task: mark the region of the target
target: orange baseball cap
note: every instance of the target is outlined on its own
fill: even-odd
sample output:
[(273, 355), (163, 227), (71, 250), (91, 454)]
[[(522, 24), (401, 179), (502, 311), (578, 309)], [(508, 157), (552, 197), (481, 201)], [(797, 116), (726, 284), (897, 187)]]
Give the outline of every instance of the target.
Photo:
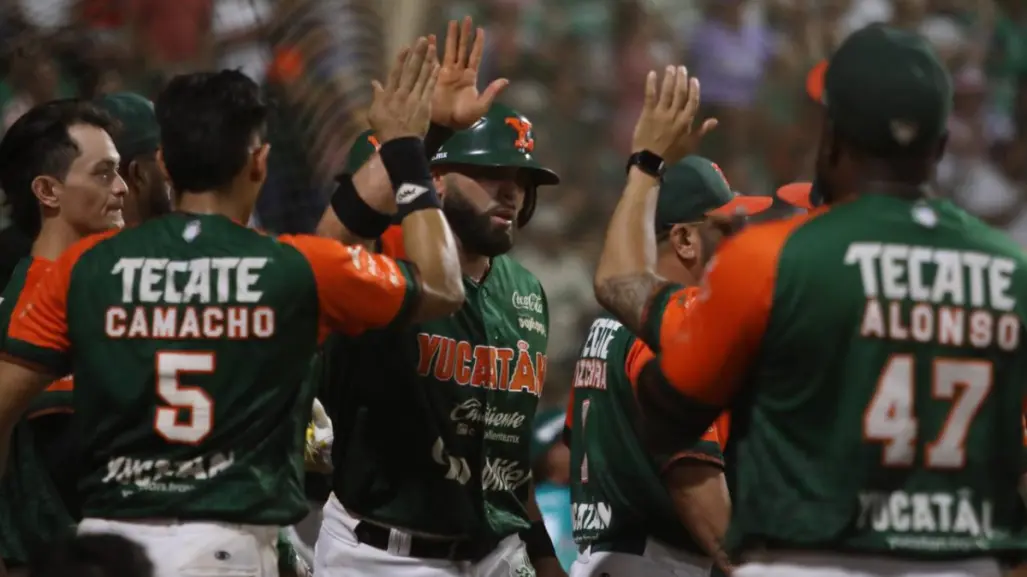
[(777, 189), (776, 196), (786, 203), (792, 206), (808, 210), (812, 210), (814, 207), (811, 199), (812, 183), (808, 182), (795, 182), (783, 186)]
[(828, 61), (825, 59), (817, 63), (808, 73), (806, 79), (806, 91), (810, 98), (819, 103), (822, 102), (825, 76), (828, 65)]

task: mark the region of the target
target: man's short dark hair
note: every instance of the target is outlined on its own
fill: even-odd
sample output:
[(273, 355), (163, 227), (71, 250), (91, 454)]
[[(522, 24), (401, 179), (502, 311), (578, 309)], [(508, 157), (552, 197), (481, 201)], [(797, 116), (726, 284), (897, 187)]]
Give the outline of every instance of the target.
[(41, 224), (41, 215), (38, 202), (31, 188), (32, 181), (39, 176), (49, 176), (62, 181), (66, 178), (72, 163), (82, 152), (69, 134), (69, 128), (76, 125), (88, 125), (98, 127), (112, 134), (115, 127), (114, 121), (104, 112), (88, 101), (80, 99), (62, 99), (48, 102), (34, 107), (17, 119), (5, 134), (0, 144), (0, 186), (11, 209), (12, 222), (23, 232), (32, 237), (38, 234)]
[(163, 159), (172, 184), (178, 193), (220, 190), (227, 186), (246, 165), (255, 137), (263, 139), (269, 110), (256, 83), (238, 70), (224, 70), (219, 72), (185, 74), (173, 78), (159, 95), (155, 104), (155, 111), (160, 128)]
[(29, 564), (29, 577), (152, 577), (154, 573), (153, 565), (142, 546), (124, 537), (113, 534), (91, 534), (79, 536), (51, 545)]

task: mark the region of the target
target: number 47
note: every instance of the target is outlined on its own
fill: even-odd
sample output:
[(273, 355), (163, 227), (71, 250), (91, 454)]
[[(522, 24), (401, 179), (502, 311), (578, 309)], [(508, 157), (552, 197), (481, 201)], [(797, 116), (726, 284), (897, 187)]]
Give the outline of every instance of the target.
[[(965, 443), (972, 421), (992, 388), (993, 378), (991, 362), (979, 360), (936, 359), (933, 366), (932, 393), (933, 398), (953, 400), (953, 404), (937, 438), (927, 445), (924, 462), (928, 468), (949, 469), (960, 468), (965, 465), (966, 455)], [(875, 393), (866, 410), (863, 422), (865, 439), (883, 444), (882, 464), (891, 467), (909, 467), (915, 463), (918, 422), (914, 408), (915, 390), (914, 359), (912, 355), (895, 355), (890, 358), (881, 374)]]

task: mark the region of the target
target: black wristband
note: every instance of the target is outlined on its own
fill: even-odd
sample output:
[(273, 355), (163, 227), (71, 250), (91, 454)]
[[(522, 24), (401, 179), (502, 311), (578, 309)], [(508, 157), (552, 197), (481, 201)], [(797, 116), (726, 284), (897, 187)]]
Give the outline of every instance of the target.
[(392, 223), (392, 215), (379, 212), (365, 202), (359, 195), (355, 186), (352, 181), (352, 176), (348, 174), (341, 174), (336, 178), (337, 186), (330, 200), (331, 207), (342, 224), (352, 233), (362, 238), (371, 239), (381, 236)]
[(401, 222), (408, 215), (416, 211), (441, 208), (441, 203), (434, 188), (422, 141), (415, 137), (406, 137), (388, 141), (382, 144), (379, 154), (396, 194), (397, 211), (396, 220)]
[(543, 521), (533, 521), (530, 528), (520, 532), (519, 534), (525, 545), (526, 552), (530, 560), (549, 557), (557, 557), (554, 546)]
[(453, 135), (455, 131), (448, 127), (435, 123), (431, 123), (428, 131), (424, 138), (423, 144), (425, 149), (426, 158), (430, 161), (435, 155), (446, 141)]

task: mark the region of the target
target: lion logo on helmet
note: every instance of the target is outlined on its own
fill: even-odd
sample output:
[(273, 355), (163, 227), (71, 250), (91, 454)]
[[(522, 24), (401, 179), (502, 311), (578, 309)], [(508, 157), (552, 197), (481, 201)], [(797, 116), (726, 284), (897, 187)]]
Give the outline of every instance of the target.
[(534, 140), (531, 134), (532, 124), (528, 121), (520, 118), (512, 117), (505, 118), (505, 124), (511, 126), (517, 133), (517, 138), (513, 145), (522, 153), (528, 153), (533, 151), (534, 145)]

